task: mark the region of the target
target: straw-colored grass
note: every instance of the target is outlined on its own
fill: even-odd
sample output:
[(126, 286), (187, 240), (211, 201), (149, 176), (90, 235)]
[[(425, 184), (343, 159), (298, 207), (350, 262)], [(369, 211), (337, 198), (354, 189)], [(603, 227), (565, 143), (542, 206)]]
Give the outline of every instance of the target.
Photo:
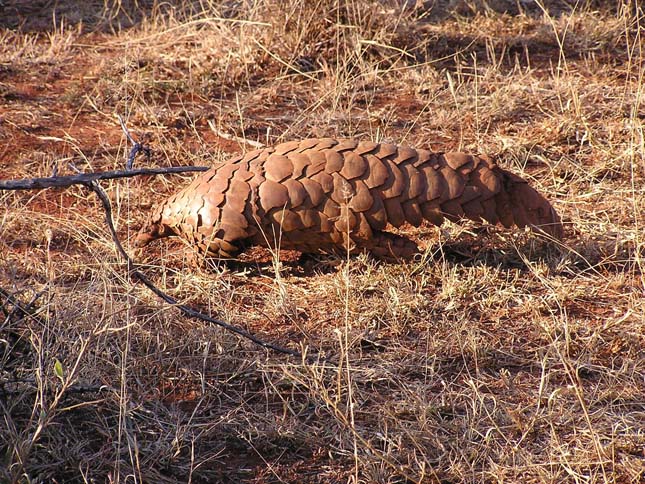
[[(645, 147), (643, 132), (643, 11), (637, 2), (577, 2), (489, 0), (437, 2), (347, 0), (285, 1), (0, 2), (0, 179), (25, 178), (62, 173), (123, 168), (128, 148), (115, 114), (123, 115), (132, 133), (153, 147), (152, 165), (205, 165), (251, 148), (245, 139), (266, 144), (310, 136), (356, 136), (442, 150), (465, 150), (496, 155), (504, 166), (525, 177), (551, 199), (567, 225), (562, 246), (547, 246), (521, 230), (503, 230), (472, 223), (408, 231), (424, 250), (415, 261), (385, 265), (366, 256), (300, 260), (294, 254), (253, 251), (243, 264), (192, 264), (191, 249), (175, 241), (161, 241), (139, 252), (126, 247), (156, 284), (180, 300), (255, 333), (266, 340), (328, 358), (313, 364), (266, 351), (216, 327), (187, 319), (129, 278), (112, 242), (98, 200), (84, 188), (0, 193), (0, 482), (115, 482), (392, 483), (415, 482), (636, 483), (645, 481)], [(177, 176), (102, 182), (112, 201), (120, 237), (127, 242), (152, 206), (191, 177)], [(6, 295), (29, 307), (28, 315), (20, 313)]]

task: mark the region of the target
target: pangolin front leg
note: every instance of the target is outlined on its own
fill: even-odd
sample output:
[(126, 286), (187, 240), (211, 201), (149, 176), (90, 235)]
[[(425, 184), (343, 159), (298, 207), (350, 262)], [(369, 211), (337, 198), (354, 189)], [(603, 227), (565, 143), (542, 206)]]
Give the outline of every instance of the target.
[(135, 244), (141, 246), (157, 238), (173, 235), (181, 236), (206, 255), (223, 258), (235, 257), (239, 252), (252, 245), (299, 250), (306, 253), (368, 250), (378, 257), (411, 257), (418, 249), (412, 241), (385, 231), (390, 227), (399, 227), (406, 223), (417, 227), (425, 220), (439, 226), (445, 218), (455, 221), (464, 218), (487, 221), (494, 224), (526, 226), (559, 240), (564, 232), (559, 217), (549, 202), (521, 178), (497, 166), (491, 159), (460, 153), (438, 153), (391, 144), (339, 139), (305, 139), (251, 152), (216, 165), (158, 207), (137, 235)]

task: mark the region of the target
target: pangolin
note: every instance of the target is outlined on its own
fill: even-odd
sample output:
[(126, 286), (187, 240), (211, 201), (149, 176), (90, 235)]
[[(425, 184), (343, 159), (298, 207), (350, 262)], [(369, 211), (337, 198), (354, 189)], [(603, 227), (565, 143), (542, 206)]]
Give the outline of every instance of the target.
[(143, 246), (155, 239), (178, 234), (208, 257), (232, 258), (247, 247), (255, 245), (297, 250), (305, 253), (369, 251), (379, 258), (408, 258), (418, 251), (416, 244), (407, 238), (385, 231), (389, 227), (399, 227), (406, 223), (417, 227), (425, 220), (440, 226), (445, 218), (454, 221), (464, 218), (487, 221), (493, 224), (526, 226), (558, 239), (562, 238), (563, 230), (560, 218), (550, 203), (523, 179), (499, 167), (488, 156), (476, 156), (463, 153), (439, 153), (386, 143), (326, 138), (287, 142), (241, 155), (217, 164), (199, 176), (189, 185), (158, 206), (136, 236), (135, 246)]

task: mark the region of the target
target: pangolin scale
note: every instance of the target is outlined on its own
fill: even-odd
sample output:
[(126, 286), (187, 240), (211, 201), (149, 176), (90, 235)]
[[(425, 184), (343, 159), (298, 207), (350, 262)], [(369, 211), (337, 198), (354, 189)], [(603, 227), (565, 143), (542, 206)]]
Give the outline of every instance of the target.
[(188, 186), (159, 205), (137, 235), (134, 245), (143, 246), (155, 239), (171, 235), (180, 235), (206, 255), (221, 258), (232, 258), (247, 247), (255, 245), (297, 250), (305, 253), (358, 251), (367, 250), (381, 258), (406, 258), (417, 252), (417, 245), (407, 238), (385, 231), (389, 226), (398, 227), (406, 223), (417, 227), (425, 220), (439, 226), (445, 218), (455, 221), (465, 218), (510, 226), (529, 227), (558, 239), (562, 239), (563, 229), (559, 217), (550, 203), (523, 179), (497, 166), (490, 158), (462, 153), (438, 153), (391, 144), (347, 139), (304, 139), (254, 151), (217, 164), (199, 176)]

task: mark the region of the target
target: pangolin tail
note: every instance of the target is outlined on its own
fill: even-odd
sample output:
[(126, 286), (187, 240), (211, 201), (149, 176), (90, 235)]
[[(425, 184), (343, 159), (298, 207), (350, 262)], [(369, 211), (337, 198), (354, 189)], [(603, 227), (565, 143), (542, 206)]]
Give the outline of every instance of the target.
[[(485, 220), (492, 224), (501, 224), (507, 228), (515, 225), (519, 227), (529, 227), (533, 230), (559, 240), (563, 235), (563, 226), (555, 210), (548, 200), (529, 185), (527, 181), (500, 167), (487, 156), (477, 156), (455, 152), (438, 155), (432, 169), (423, 168), (429, 189), (428, 200), (420, 205), (424, 218), (437, 225), (441, 224), (444, 217), (456, 222), (464, 218), (474, 220)], [(413, 223), (410, 219), (406, 221)]]
[(527, 181), (509, 172), (500, 169), (502, 180), (503, 188), (496, 197), (496, 202), (499, 206), (500, 221), (506, 228), (514, 224), (521, 228), (527, 226), (535, 231), (543, 233), (560, 241), (563, 237), (563, 226), (559, 216), (549, 201), (535, 189), (529, 185)]

